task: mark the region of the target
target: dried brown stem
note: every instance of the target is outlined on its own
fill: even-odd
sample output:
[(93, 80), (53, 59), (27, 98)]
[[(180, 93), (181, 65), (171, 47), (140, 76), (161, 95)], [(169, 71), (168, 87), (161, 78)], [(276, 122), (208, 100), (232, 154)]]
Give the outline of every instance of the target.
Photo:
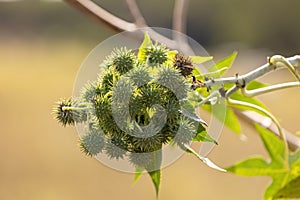
[(145, 19), (144, 18), (135, 0), (126, 0), (129, 10), (131, 13), (131, 14), (135, 20), (135, 24), (139, 27), (146, 27), (148, 26)]
[(85, 14), (93, 18), (98, 22), (102, 24), (108, 25), (111, 28), (118, 31), (133, 31), (137, 28), (135, 24), (124, 20), (118, 17), (117, 17), (104, 9), (97, 4), (92, 1), (88, 0), (65, 0), (65, 1), (78, 9)]
[[(173, 30), (184, 34), (186, 33), (187, 12), (188, 10), (188, 0), (176, 0), (175, 2), (173, 16), (173, 22), (172, 20), (173, 26)], [(181, 35), (177, 34), (176, 33), (173, 37), (173, 39), (179, 42), (182, 40), (183, 40), (187, 39)]]

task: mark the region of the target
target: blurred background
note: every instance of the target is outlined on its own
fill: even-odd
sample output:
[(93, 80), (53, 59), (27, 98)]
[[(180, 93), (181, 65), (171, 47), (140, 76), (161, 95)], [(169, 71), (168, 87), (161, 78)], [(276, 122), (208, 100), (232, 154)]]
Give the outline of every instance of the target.
[[(142, 199), (151, 200), (155, 199), (155, 192), (149, 177), (145, 174), (134, 187), (132, 183), (133, 175), (119, 172), (106, 167), (94, 159), (85, 156), (78, 147), (78, 136), (74, 127), (64, 128), (58, 125), (51, 113), (53, 105), (59, 98), (71, 96), (76, 75), (80, 65), (88, 54), (97, 44), (116, 33), (105, 26), (97, 23), (62, 1), (0, 1), (0, 132), (1, 136), (0, 145), (0, 199), (7, 200), (32, 200), (121, 199)], [(218, 60), (237, 50), (239, 54), (233, 68), (226, 75), (231, 76), (237, 72), (242, 73), (266, 63), (266, 57), (275, 54), (290, 56), (300, 53), (300, 38), (299, 13), (300, 1), (296, 0), (241, 1), (237, 0), (190, 0), (188, 19), (188, 35), (200, 43)], [(247, 178), (218, 172), (208, 168), (195, 158), (189, 155), (185, 155), (179, 160), (164, 170), (160, 194), (160, 200), (171, 199), (175, 200), (188, 199), (242, 199), (247, 200), (262, 199), (264, 189), (271, 182), (268, 177)], [(241, 141), (238, 136), (225, 127), (218, 145), (209, 156), (215, 162), (224, 167), (228, 166), (239, 160), (251, 155), (267, 155), (258, 136), (252, 126), (242, 123), (243, 133), (248, 137), (248, 141)], [(294, 88), (260, 97), (280, 120), (284, 127), (293, 132), (300, 130), (298, 117), (299, 109), (298, 103), (300, 99), (299, 88)], [(150, 1), (140, 0), (138, 3), (150, 26), (171, 28), (173, 0), (162, 1), (154, 0)], [(124, 1), (98, 0), (100, 5), (121, 17), (132, 20)], [(293, 80), (289, 72), (284, 70), (265, 77), (264, 82), (271, 83)]]

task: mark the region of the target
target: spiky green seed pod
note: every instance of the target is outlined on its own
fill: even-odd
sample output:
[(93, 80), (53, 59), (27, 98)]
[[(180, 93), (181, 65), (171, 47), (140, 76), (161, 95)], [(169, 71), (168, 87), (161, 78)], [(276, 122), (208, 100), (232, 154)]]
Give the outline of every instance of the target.
[(122, 104), (124, 101), (125, 105), (127, 100), (128, 102), (132, 94), (133, 93), (134, 87), (130, 79), (125, 77), (126, 76), (122, 76), (117, 83), (113, 89), (112, 87), (112, 95), (113, 103), (117, 102), (115, 103)]
[(165, 136), (163, 133), (159, 133), (155, 135), (150, 137), (144, 138), (145, 137), (140, 138), (138, 137), (134, 137), (131, 139), (134, 150), (134, 152), (141, 153), (147, 153), (159, 150), (162, 146), (163, 143), (164, 145), (164, 141), (168, 142), (169, 141)]
[(110, 56), (108, 58), (106, 62), (107, 67), (111, 68), (112, 67), (118, 72), (122, 75), (129, 71), (133, 68), (136, 63), (137, 58), (136, 57), (132, 52), (131, 50), (127, 50), (126, 48), (123, 48), (119, 49), (114, 49), (114, 50)]
[(179, 110), (181, 106), (180, 105), (179, 101), (176, 98), (172, 97), (174, 98), (167, 99), (165, 103), (165, 106), (164, 106), (168, 115), (168, 117), (169, 123), (173, 124), (174, 122), (178, 121), (178, 120), (180, 116)]
[[(186, 65), (190, 62), (186, 57), (174, 58), (175, 54), (162, 45), (157, 44), (146, 46), (139, 50), (139, 58), (136, 57), (132, 51), (125, 48), (115, 49), (107, 59), (104, 64), (104, 70), (97, 80), (86, 85), (78, 99), (81, 101), (64, 100), (57, 106), (56, 111), (57, 118), (64, 126), (67, 124), (73, 125), (77, 122), (85, 121), (88, 126), (88, 133), (83, 136), (81, 140), (81, 147), (84, 153), (93, 156), (103, 152), (110, 158), (118, 159), (122, 159), (129, 155), (129, 159), (132, 164), (149, 168), (147, 155), (161, 150), (162, 146), (171, 142), (175, 142), (175, 144), (186, 144), (192, 141), (196, 130), (196, 123), (189, 119), (183, 116), (181, 111), (182, 103), (187, 97), (190, 87), (186, 78), (187, 73), (182, 71), (182, 66)], [(168, 63), (174, 59), (174, 63)]]
[(179, 123), (179, 128), (174, 138), (175, 143), (180, 144), (186, 144), (190, 143), (195, 136), (196, 135), (197, 125), (196, 123), (188, 118), (184, 117), (183, 116)]
[(142, 86), (150, 82), (151, 80), (151, 76), (150, 71), (148, 67), (143, 66), (143, 64), (139, 64), (138, 66), (131, 70), (126, 74), (126, 77), (131, 80), (134, 85), (138, 87)]
[(176, 96), (179, 100), (183, 99), (187, 97), (187, 92), (189, 89), (188, 84), (186, 79), (180, 75), (180, 71), (179, 70), (172, 67), (165, 66), (161, 66), (158, 71), (157, 75), (156, 76), (156, 81), (158, 84), (170, 89)]
[(85, 121), (87, 117), (87, 114), (85, 109), (84, 106), (80, 106), (80, 104), (70, 98), (68, 99), (64, 99), (60, 101), (54, 109), (53, 111), (56, 116), (56, 118), (60, 124), (61, 123), (63, 126), (70, 125), (74, 125), (75, 123), (79, 123)]
[(132, 102), (130, 106), (134, 107), (134, 109), (141, 108), (145, 108), (143, 109), (149, 108), (154, 105), (156, 104), (161, 105), (164, 101), (166, 97), (165, 95), (168, 91), (168, 89), (154, 83), (153, 84), (149, 84), (141, 86), (138, 90), (136, 90), (135, 96), (132, 97), (131, 102)]
[(123, 159), (126, 155), (129, 149), (128, 148), (128, 144), (129, 144), (125, 138), (124, 137), (116, 136), (108, 140), (108, 141), (105, 147), (105, 151), (107, 155), (111, 158), (118, 159)]
[(100, 97), (94, 102), (95, 116), (98, 119), (100, 128), (104, 131), (105, 135), (109, 135), (116, 134), (121, 132), (120, 128), (118, 127), (112, 115), (111, 104), (111, 100), (110, 98)]
[(152, 158), (153, 160), (153, 157), (151, 153), (130, 153), (129, 155), (129, 159), (131, 163), (135, 166), (137, 166), (145, 168), (148, 166), (151, 161)]
[(149, 65), (152, 66), (160, 65), (166, 62), (167, 61), (168, 53), (168, 49), (163, 45), (157, 44), (157, 43), (154, 45), (152, 45), (147, 48), (146, 47), (145, 56), (147, 60)]
[(99, 82), (91, 82), (87, 84), (86, 84), (81, 93), (82, 99), (87, 102), (92, 101), (93, 101), (100, 95), (106, 94), (105, 93), (105, 92), (103, 88), (101, 86)]
[(104, 71), (101, 75), (101, 76), (98, 81), (100, 82), (101, 87), (100, 87), (104, 94), (105, 94), (112, 90), (114, 83), (116, 83), (120, 76), (120, 73), (111, 68), (108, 68), (108, 69)]
[(99, 129), (95, 129), (97, 130), (91, 130), (85, 135), (84, 135), (80, 141), (80, 147), (85, 154), (90, 156), (94, 156), (101, 152), (103, 150), (105, 143), (103, 132)]

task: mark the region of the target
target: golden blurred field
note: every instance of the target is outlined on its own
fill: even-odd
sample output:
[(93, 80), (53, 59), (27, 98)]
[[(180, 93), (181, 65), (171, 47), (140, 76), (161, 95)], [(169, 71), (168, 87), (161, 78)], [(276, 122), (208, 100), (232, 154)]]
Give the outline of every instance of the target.
[[(1, 38), (0, 53), (0, 131), (1, 135), (0, 146), (1, 150), (0, 179), (0, 199), (7, 200), (73, 200), (86, 199), (90, 200), (109, 199), (154, 200), (155, 196), (154, 188), (148, 176), (144, 175), (134, 187), (132, 184), (133, 174), (122, 173), (106, 167), (94, 159), (87, 157), (80, 152), (76, 130), (72, 127), (63, 128), (54, 120), (51, 111), (55, 101), (62, 97), (71, 97), (74, 82), (81, 63), (94, 45), (85, 45), (76, 40), (71, 39), (62, 41), (39, 38), (28, 40), (6, 36)], [(271, 179), (265, 177), (246, 178), (218, 172), (208, 168), (197, 159), (189, 155), (185, 155), (179, 160), (164, 170), (159, 200), (206, 199), (251, 200), (262, 199), (263, 191)], [(248, 125), (243, 123), (243, 132), (249, 137), (246, 142), (240, 141), (238, 137), (225, 128), (218, 146), (210, 153), (210, 158), (218, 164), (225, 167), (249, 155), (258, 154), (266, 154), (258, 137), (253, 129)], [(299, 109), (298, 103), (300, 99), (299, 89), (295, 88), (261, 97), (280, 119), (285, 127), (292, 131), (300, 130), (298, 113)], [(255, 60), (246, 53), (241, 52), (232, 74), (236, 71), (245, 72), (247, 68), (241, 69), (237, 66), (257, 66), (265, 61), (265, 57), (257, 51), (257, 60)], [(275, 80), (281, 79), (286, 80), (289, 76), (287, 72), (277, 73)], [(275, 78), (266, 78), (270, 81)]]
[[(73, 87), (80, 65), (91, 50), (100, 42), (115, 33), (93, 21), (62, 1), (6, 1), (0, 0), (0, 154), (1, 158), (0, 169), (0, 200), (113, 200), (117, 199), (136, 200), (155, 200), (155, 190), (148, 175), (143, 175), (136, 185), (132, 185), (134, 175), (120, 172), (109, 168), (92, 158), (85, 156), (78, 147), (78, 135), (74, 127), (61, 127), (51, 114), (54, 103), (62, 97), (72, 96)], [(233, 50), (238, 50), (239, 54), (233, 68), (226, 75), (231, 76), (238, 72), (242, 74), (266, 62), (266, 56), (271, 56), (275, 52), (284, 54), (299, 53), (299, 1), (245, 1), (224, 1), (214, 0), (204, 1), (190, 0), (188, 23), (188, 34), (207, 48), (211, 48), (211, 54), (218, 60), (231, 54)], [(159, 200), (197, 200), (201, 199), (218, 200), (263, 200), (263, 191), (270, 181), (269, 177), (241, 177), (212, 170), (191, 155), (185, 155), (163, 171)], [(248, 141), (241, 141), (237, 135), (225, 128), (217, 146), (208, 157), (223, 168), (251, 155), (267, 155), (259, 138), (252, 126), (242, 122), (243, 133), (248, 137)], [(299, 106), (300, 96), (299, 87), (262, 96), (261, 98), (279, 119), (285, 128), (292, 132), (299, 131)], [(171, 27), (171, 22), (173, 1), (164, 1), (154, 0), (138, 2), (150, 26), (163, 27)], [(124, 0), (120, 2), (93, 0), (125, 19), (131, 19)], [(279, 82), (293, 79), (288, 70), (282, 70), (264, 78), (267, 83)], [(264, 48), (264, 50), (252, 50), (252, 48)]]

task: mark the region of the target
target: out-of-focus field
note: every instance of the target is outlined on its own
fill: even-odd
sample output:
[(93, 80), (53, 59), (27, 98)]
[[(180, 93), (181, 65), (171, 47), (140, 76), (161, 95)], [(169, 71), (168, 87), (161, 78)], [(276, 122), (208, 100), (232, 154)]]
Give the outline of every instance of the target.
[[(85, 46), (74, 40), (56, 41), (37, 39), (25, 41), (7, 37), (1, 39), (0, 48), (0, 154), (1, 158), (0, 171), (0, 199), (7, 200), (87, 200), (112, 199), (151, 200), (155, 199), (155, 193), (151, 181), (145, 174), (134, 187), (132, 184), (133, 174), (122, 173), (106, 167), (94, 159), (87, 157), (81, 153), (78, 147), (78, 137), (74, 127), (63, 128), (56, 123), (51, 112), (54, 102), (61, 97), (71, 97), (73, 85), (80, 64), (91, 50), (92, 46)], [(246, 178), (218, 172), (208, 168), (197, 159), (185, 154), (181, 159), (163, 171), (163, 176), (159, 200), (167, 200), (226, 199), (231, 200), (238, 199), (249, 200), (262, 199), (263, 191), (271, 179), (264, 177)], [(242, 124), (244, 133), (248, 136), (248, 141), (244, 142), (240, 141), (238, 137), (225, 128), (218, 145), (210, 155), (210, 158), (220, 165), (225, 167), (249, 155), (258, 154), (266, 154), (258, 137), (254, 130), (247, 124)], [(281, 120), (285, 127), (293, 131), (300, 130), (298, 116), (300, 95), (299, 88), (264, 96), (263, 99)], [(237, 61), (236, 66), (256, 66), (265, 62), (264, 57), (257, 53), (258, 61), (241, 54)], [(287, 79), (289, 73), (277, 74), (277, 78)], [(235, 68), (236, 71), (244, 72), (248, 70)]]

